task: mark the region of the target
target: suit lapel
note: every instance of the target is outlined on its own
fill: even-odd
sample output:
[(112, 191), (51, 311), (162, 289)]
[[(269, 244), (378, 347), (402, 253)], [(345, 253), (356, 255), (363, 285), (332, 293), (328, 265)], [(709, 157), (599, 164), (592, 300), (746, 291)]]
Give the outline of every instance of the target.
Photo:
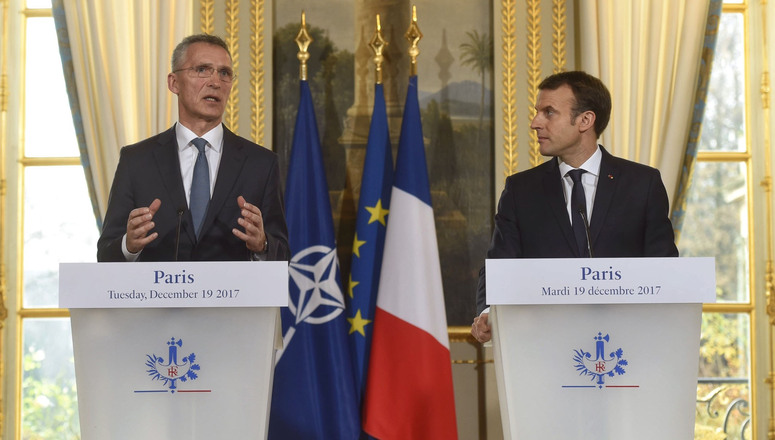
[(180, 162), (178, 154), (178, 147), (175, 132), (175, 125), (173, 127), (159, 135), (158, 140), (160, 144), (158, 148), (154, 148), (153, 152), (162, 181), (169, 197), (169, 203), (172, 203), (172, 209), (176, 212), (181, 209), (186, 211), (182, 221), (190, 226), (185, 228), (193, 243), (194, 238), (191, 215), (187, 208), (187, 202), (182, 181), (182, 177), (180, 171)]
[(236, 199), (232, 200), (226, 200), (229, 194), (240, 174), (245, 159), (240, 140), (236, 135), (224, 127), (224, 131), (223, 146), (215, 185), (204, 222), (200, 234), (207, 230), (212, 224), (218, 213), (221, 212), (225, 203), (237, 203)]
[(601, 146), (602, 156), (595, 197), (591, 219), (590, 230), (593, 252), (594, 250), (594, 244), (597, 240), (612, 202), (618, 180), (619, 169), (615, 166), (612, 156)]
[(181, 209), (185, 212), (182, 222), (186, 224), (185, 230), (192, 242), (194, 242), (194, 231), (193, 224), (186, 199), (186, 194), (183, 188), (183, 178), (180, 174), (180, 160), (178, 156), (178, 144), (175, 134), (175, 125), (173, 127), (159, 135), (159, 147), (153, 149), (153, 154), (156, 159), (156, 165), (159, 169), (159, 174), (169, 197), (167, 203), (171, 203), (173, 211), (176, 213)]
[(578, 255), (578, 250), (568, 214), (564, 193), (562, 186), (562, 178), (559, 173), (558, 159), (556, 157), (551, 160), (551, 166), (547, 167), (547, 171), (543, 177), (543, 189), (550, 208), (566, 240), (569, 247), (574, 254)]

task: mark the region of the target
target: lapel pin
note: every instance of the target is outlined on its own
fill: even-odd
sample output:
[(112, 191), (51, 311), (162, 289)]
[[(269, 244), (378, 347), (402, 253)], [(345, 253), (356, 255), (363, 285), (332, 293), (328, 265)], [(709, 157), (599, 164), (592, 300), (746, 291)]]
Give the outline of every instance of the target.
[(615, 177), (611, 174), (608, 174), (608, 176), (609, 180), (613, 180), (614, 178)]

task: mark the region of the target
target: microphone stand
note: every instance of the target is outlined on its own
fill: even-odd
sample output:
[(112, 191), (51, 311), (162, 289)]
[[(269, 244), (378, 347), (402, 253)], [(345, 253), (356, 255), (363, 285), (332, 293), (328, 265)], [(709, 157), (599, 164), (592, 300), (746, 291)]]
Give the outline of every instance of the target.
[(587, 242), (588, 253), (590, 258), (594, 257), (591, 245), (590, 230), (588, 221), (584, 207), (580, 207), (578, 211), (583, 220)]
[(175, 249), (174, 256), (174, 261), (178, 261), (179, 242), (180, 238), (180, 233), (182, 221), (182, 216), (185, 209), (179, 208), (177, 212), (178, 218), (176, 229)]

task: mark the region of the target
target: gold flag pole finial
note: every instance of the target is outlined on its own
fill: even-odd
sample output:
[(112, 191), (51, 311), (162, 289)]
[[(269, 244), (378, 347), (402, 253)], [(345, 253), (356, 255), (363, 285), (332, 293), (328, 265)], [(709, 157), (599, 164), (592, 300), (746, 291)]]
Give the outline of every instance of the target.
[(416, 6), (412, 5), (412, 22), (409, 28), (405, 34), (405, 38), (410, 42), (409, 54), (411, 61), (410, 76), (414, 76), (417, 75), (417, 65), (416, 60), (419, 53), (418, 43), (423, 36), (417, 24), (417, 19)]
[(308, 50), (309, 46), (313, 40), (307, 31), (306, 24), (306, 19), (305, 12), (302, 10), (301, 19), (301, 27), (294, 41), (296, 42), (299, 48), (299, 52), (296, 54), (300, 62), (300, 80), (305, 81), (307, 80), (307, 61), (310, 57)]
[(379, 13), (376, 16), (376, 31), (369, 44), (375, 55), (373, 59), (375, 66), (375, 80), (376, 84), (382, 84), (383, 80), (383, 74), (382, 65), (384, 61), (384, 57), (383, 53), (388, 43), (383, 39)]

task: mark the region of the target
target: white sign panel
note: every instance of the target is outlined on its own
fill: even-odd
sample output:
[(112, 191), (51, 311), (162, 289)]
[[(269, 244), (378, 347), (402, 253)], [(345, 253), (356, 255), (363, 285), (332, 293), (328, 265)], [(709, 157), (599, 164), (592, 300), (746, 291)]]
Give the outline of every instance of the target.
[(574, 258), (566, 259), (486, 259), (487, 303), (491, 305), (520, 304), (526, 305), (593, 304), (682, 303), (711, 303), (716, 301), (715, 282), (715, 264), (713, 258)]
[(702, 304), (622, 304), (545, 306), (539, 305), (511, 306), (493, 306), (494, 357), (505, 439), (563, 439), (586, 440), (613, 439), (641, 440), (670, 439), (693, 439), (694, 428)]
[(60, 293), (59, 306), (63, 308), (158, 308), (223, 307), (282, 307), (288, 304), (288, 262), (253, 262), (177, 262), (93, 263), (60, 263)]
[(266, 438), (272, 383), (275, 331), (279, 316), (277, 309), (271, 307), (221, 308), (197, 308), (184, 309), (156, 308), (72, 309), (71, 313), (81, 435), (82, 440), (129, 439), (157, 440), (180, 439), (194, 440)]

